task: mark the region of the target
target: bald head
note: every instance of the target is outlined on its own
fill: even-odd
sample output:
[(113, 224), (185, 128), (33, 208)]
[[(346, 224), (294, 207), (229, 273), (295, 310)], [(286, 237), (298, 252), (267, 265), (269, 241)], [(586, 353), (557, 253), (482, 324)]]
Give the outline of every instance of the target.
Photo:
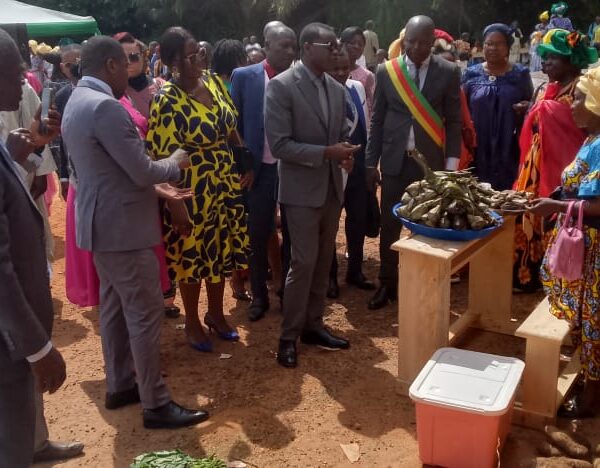
[(432, 19), (426, 16), (420, 15), (411, 18), (407, 23), (405, 30), (405, 34), (403, 42), (404, 48), (409, 59), (419, 66), (431, 55), (431, 50), (433, 46), (435, 39), (434, 33), (435, 25)]
[(290, 37), (296, 39), (296, 34), (291, 28), (287, 26), (282, 23), (281, 25), (276, 25), (267, 29), (267, 32), (265, 36), (265, 44), (274, 41), (283, 36)]
[(270, 29), (280, 27), (286, 25), (284, 23), (278, 20), (268, 22), (264, 27), (263, 30), (263, 37), (266, 39)]
[(22, 95), (22, 88), (24, 77), (25, 66), (16, 44), (8, 33), (0, 28), (0, 62), (3, 66), (0, 70), (0, 111), (14, 111), (18, 110)]
[(435, 27), (434, 21), (430, 17), (423, 15), (418, 15), (410, 18), (406, 25), (406, 32), (413, 31), (428, 31), (432, 34), (434, 33)]
[(265, 37), (265, 51), (268, 62), (277, 72), (282, 72), (289, 68), (292, 62), (297, 57), (297, 41), (295, 32), (290, 28), (282, 24), (269, 28)]

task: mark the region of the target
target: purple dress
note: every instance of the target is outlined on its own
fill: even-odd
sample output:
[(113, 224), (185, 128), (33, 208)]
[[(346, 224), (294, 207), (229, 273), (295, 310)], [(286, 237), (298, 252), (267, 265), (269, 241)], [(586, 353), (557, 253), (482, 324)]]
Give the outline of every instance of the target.
[(488, 75), (481, 63), (468, 68), (463, 76), (462, 85), (468, 101), (477, 136), (477, 146), (474, 160), (475, 172), (481, 181), (490, 183), (497, 190), (511, 189), (516, 179), (520, 157), (519, 142), (519, 134), (523, 119), (515, 114), (513, 105), (522, 101), (530, 101), (533, 94), (533, 87), (529, 70), (518, 63), (503, 76), (496, 77)]
[(570, 19), (566, 17), (553, 16), (550, 21), (547, 30), (554, 29), (563, 29), (573, 33), (574, 29), (572, 23)]

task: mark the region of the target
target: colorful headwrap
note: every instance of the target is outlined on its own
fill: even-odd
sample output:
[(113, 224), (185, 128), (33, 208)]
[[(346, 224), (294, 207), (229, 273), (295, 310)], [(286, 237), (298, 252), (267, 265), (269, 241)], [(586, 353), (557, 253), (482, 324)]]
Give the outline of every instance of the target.
[(513, 31), (508, 25), (501, 23), (495, 23), (486, 27), (483, 32), (483, 39), (485, 40), (488, 35), (493, 33), (498, 32), (504, 35), (506, 39), (507, 44), (510, 48), (514, 42)]
[(549, 21), (550, 17), (550, 14), (547, 10), (543, 12), (539, 15), (539, 21), (543, 22), (546, 21), (546, 22)]
[(585, 104), (586, 109), (598, 116), (600, 116), (600, 66), (589, 70), (581, 77), (577, 85), (577, 89), (586, 95)]
[(562, 1), (557, 3), (556, 3), (551, 6), (551, 14), (554, 15), (563, 16), (567, 13), (568, 9), (568, 6), (566, 2)]
[(580, 69), (587, 68), (589, 65), (598, 61), (598, 53), (596, 48), (586, 46), (585, 37), (583, 34), (576, 32), (571, 32), (561, 29), (552, 29), (546, 33), (541, 44), (537, 48), (537, 53), (543, 60), (549, 54), (553, 54), (568, 57), (573, 65)]

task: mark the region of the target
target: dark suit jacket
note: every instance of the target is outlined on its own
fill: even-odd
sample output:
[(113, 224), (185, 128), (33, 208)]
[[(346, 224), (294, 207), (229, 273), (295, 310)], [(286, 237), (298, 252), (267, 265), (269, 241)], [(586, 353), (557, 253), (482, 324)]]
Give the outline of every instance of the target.
[(267, 89), (265, 122), (268, 140), (274, 157), (280, 160), (278, 167), (280, 184), (278, 194), (280, 203), (298, 206), (318, 208), (325, 204), (332, 178), (339, 203), (343, 203), (343, 186), (342, 173), (337, 162), (332, 162), (324, 157), (325, 147), (346, 140), (348, 136), (348, 126), (346, 120), (345, 92), (343, 87), (327, 74), (324, 74), (328, 98), (329, 119), (326, 123), (319, 101), (318, 92), (310, 77), (302, 64), (298, 63), (292, 68), (278, 75), (269, 82)]
[(76, 230), (77, 245), (82, 249), (97, 252), (129, 251), (153, 247), (161, 241), (157, 198), (153, 184), (180, 180), (179, 166), (169, 158), (153, 162), (146, 153), (145, 147), (131, 118), (123, 106), (113, 97), (106, 93), (96, 84), (81, 80), (73, 92), (66, 106), (62, 121), (63, 140), (77, 177)]
[(446, 136), (445, 151), (436, 145), (427, 134), (414, 120), (411, 113), (399, 96), (388, 74), (385, 65), (379, 65), (376, 76), (376, 85), (370, 135), (366, 155), (366, 167), (376, 167), (379, 162), (382, 174), (391, 175), (400, 175), (403, 166), (410, 127), (414, 127), (415, 143), (418, 150), (425, 155), (433, 170), (444, 169), (444, 158), (460, 158), (461, 135), (460, 69), (456, 65), (436, 56), (432, 55), (422, 93), (432, 107), (444, 121)]
[(251, 66), (234, 69), (231, 79), (231, 96), (239, 113), (238, 124), (238, 130), (247, 147), (251, 151), (253, 158), (253, 170), (256, 178), (259, 174), (262, 162), (264, 147), (264, 118), (265, 96), (265, 72), (263, 62)]
[(0, 385), (4, 379), (9, 379), (17, 372), (22, 372), (29, 368), (25, 358), (40, 351), (50, 339), (53, 320), (53, 307), (50, 293), (44, 234), (43, 219), (24, 184), (14, 168), (14, 164), (3, 143), (0, 143)]

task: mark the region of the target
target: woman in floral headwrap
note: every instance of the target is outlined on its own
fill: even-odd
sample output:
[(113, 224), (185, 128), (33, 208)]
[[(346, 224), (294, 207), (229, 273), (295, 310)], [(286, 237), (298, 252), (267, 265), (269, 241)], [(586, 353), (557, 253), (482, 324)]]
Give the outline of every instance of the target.
[(568, 6), (566, 2), (562, 1), (552, 5), (551, 10), (551, 18), (548, 26), (548, 30), (555, 29), (563, 29), (573, 33), (574, 29), (571, 20), (565, 16), (568, 10)]
[[(552, 198), (542, 198), (534, 201), (529, 211), (538, 216), (548, 217), (558, 214), (557, 227), (562, 221), (570, 199), (583, 203), (584, 216), (584, 236), (585, 240), (584, 261), (581, 279), (569, 281), (554, 277), (548, 267), (548, 254), (542, 263), (541, 274), (545, 292), (548, 296), (552, 315), (570, 322), (573, 343), (581, 346), (581, 362), (585, 380), (584, 390), (567, 401), (559, 411), (559, 416), (571, 418), (593, 417), (600, 408), (600, 137), (600, 68), (593, 68), (581, 77), (576, 87), (572, 109), (573, 118), (577, 126), (590, 134), (573, 161), (563, 171), (560, 191)], [(550, 246), (555, 241), (558, 230), (556, 226), (550, 240)]]
[[(587, 47), (584, 42), (584, 36), (576, 32), (570, 33), (565, 30), (556, 29), (548, 31), (536, 52), (544, 59), (544, 69), (549, 78), (549, 83), (541, 86), (536, 92), (533, 105), (526, 118), (520, 137), (521, 157), (519, 174), (514, 189), (531, 192), (535, 197), (547, 197), (560, 183), (560, 178), (563, 170), (574, 158), (585, 138), (585, 133), (577, 127), (570, 110), (574, 97), (574, 93), (582, 70), (598, 60), (598, 55), (595, 49)], [(533, 291), (541, 287), (538, 274), (545, 246), (541, 219), (528, 214), (517, 218), (515, 245), (514, 285), (518, 290)]]

